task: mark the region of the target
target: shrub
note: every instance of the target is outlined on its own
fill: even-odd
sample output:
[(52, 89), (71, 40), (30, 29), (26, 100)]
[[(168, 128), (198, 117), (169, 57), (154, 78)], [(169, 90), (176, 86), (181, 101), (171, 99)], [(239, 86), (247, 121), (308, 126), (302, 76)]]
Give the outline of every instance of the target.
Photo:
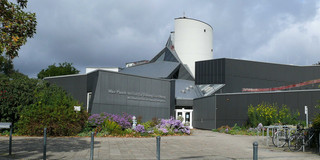
[[(95, 127), (94, 129), (98, 136), (103, 136), (107, 134), (115, 135), (130, 136), (148, 136), (163, 135), (186, 134), (190, 134), (190, 129), (182, 124), (182, 122), (173, 118), (167, 119), (161, 119), (153, 118), (152, 120), (142, 123), (138, 123), (134, 130), (131, 129), (132, 125), (132, 116), (125, 113), (121, 115), (112, 114), (108, 113), (102, 113), (100, 114), (95, 114), (91, 115), (88, 119), (88, 125), (91, 127)], [(98, 134), (99, 132), (103, 132), (103, 134)], [(85, 133), (80, 135), (86, 135)]]
[(87, 112), (82, 109), (80, 112), (75, 112), (73, 106), (80, 104), (69, 95), (67, 95), (65, 91), (58, 87), (54, 85), (50, 85), (47, 83), (43, 83), (36, 91), (34, 104), (28, 105), (22, 109), (20, 118), (17, 124), (18, 128), (18, 133), (24, 135), (43, 135), (43, 128), (47, 127), (47, 134), (53, 136), (66, 136), (75, 135), (81, 131), (88, 117)]
[(145, 131), (145, 129), (143, 125), (139, 124), (135, 127), (135, 131), (139, 133), (144, 133)]
[(190, 128), (186, 126), (184, 126), (182, 122), (179, 120), (177, 120), (172, 117), (169, 119), (162, 119), (158, 125), (156, 126), (160, 132), (161, 130), (163, 134), (164, 132), (165, 134), (169, 132), (176, 133), (183, 133), (190, 134)]
[(20, 115), (20, 110), (25, 106), (32, 104), (34, 100), (34, 91), (36, 88), (39, 81), (35, 79), (30, 79), (26, 76), (22, 74), (18, 73), (14, 73), (9, 76), (4, 75), (0, 77), (0, 121), (3, 122), (13, 122), (13, 126), (19, 119)]
[(313, 120), (313, 127), (317, 129), (320, 129), (320, 114), (317, 114)]
[[(314, 123), (312, 124), (314, 128), (319, 129), (320, 129), (320, 113), (316, 114), (316, 115), (313, 119), (312, 121)], [(318, 104), (316, 107), (316, 108), (320, 109), (320, 101), (319, 99)]]
[(260, 124), (256, 127), (258, 128), (250, 128), (248, 129), (244, 127), (241, 127), (236, 124), (232, 127), (227, 126), (229, 125), (223, 126), (222, 126), (217, 129), (212, 130), (213, 132), (217, 132), (229, 134), (234, 135), (256, 135), (261, 131), (262, 125), (263, 124)]
[(249, 124), (252, 126), (256, 126), (260, 123), (262, 123), (264, 125), (268, 125), (272, 124), (277, 123), (277, 115), (278, 109), (277, 105), (273, 104), (272, 105), (267, 103), (261, 103), (254, 107), (253, 105), (250, 105), (248, 109)]
[(132, 134), (133, 132), (133, 130), (129, 128), (124, 130), (125, 132), (125, 134)]
[(145, 130), (147, 130), (152, 129), (151, 124), (153, 122), (150, 121), (145, 122), (140, 124), (143, 125)]
[(116, 135), (121, 134), (122, 130), (122, 127), (114, 121), (113, 121), (106, 119), (105, 120), (102, 125), (102, 131), (106, 131), (111, 134), (114, 135)]
[(98, 114), (93, 114), (88, 118), (88, 122), (90, 126), (95, 127), (101, 126), (103, 122), (107, 119), (110, 121), (114, 121), (115, 122), (119, 125), (124, 129), (131, 128), (132, 126), (132, 115), (128, 115), (127, 113), (123, 113), (122, 115), (113, 114), (102, 112), (104, 113)]
[(158, 118), (154, 117), (153, 117), (150, 124), (150, 127), (154, 127), (158, 125), (160, 122), (160, 120)]
[(293, 113), (293, 112), (291, 113), (290, 109), (285, 105), (283, 105), (281, 109), (279, 111), (279, 121), (277, 122), (284, 124), (298, 124), (298, 118), (300, 115), (300, 113), (299, 112)]
[(227, 133), (231, 130), (231, 126), (230, 128), (227, 124), (226, 126), (222, 126), (217, 129), (218, 132), (223, 133)]
[(266, 103), (262, 102), (264, 103), (259, 104), (256, 106), (250, 105), (248, 108), (248, 118), (249, 116), (248, 123), (249, 125), (254, 127), (261, 123), (265, 126), (271, 125), (276, 123), (287, 124), (297, 124), (298, 122), (298, 118), (300, 115), (299, 111), (294, 113), (290, 111), (290, 110), (286, 105), (282, 105), (282, 106), (279, 111), (279, 107), (275, 104), (270, 104)]
[(122, 115), (120, 115), (112, 114), (108, 116), (109, 120), (111, 120), (115, 122), (120, 125), (123, 129), (131, 128), (132, 126), (132, 117), (134, 116), (130, 115), (126, 114), (128, 113), (122, 113)]
[(105, 114), (106, 113), (102, 113), (100, 114), (93, 114), (88, 118), (88, 122), (89, 126), (96, 127), (101, 126), (104, 121), (107, 117)]

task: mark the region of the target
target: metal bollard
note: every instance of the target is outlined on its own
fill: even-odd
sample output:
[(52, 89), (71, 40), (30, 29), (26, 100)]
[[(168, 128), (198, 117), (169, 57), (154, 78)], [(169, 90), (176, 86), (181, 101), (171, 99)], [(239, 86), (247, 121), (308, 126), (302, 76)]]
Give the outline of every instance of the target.
[(158, 136), (157, 135), (156, 140), (157, 154), (157, 160), (160, 160), (160, 142), (161, 138), (162, 137)]
[(258, 142), (255, 141), (253, 144), (253, 160), (258, 160)]
[(46, 160), (46, 147), (47, 133), (47, 128), (44, 128), (44, 138), (43, 151), (43, 160)]
[(10, 131), (9, 144), (9, 155), (13, 154), (12, 153), (12, 124), (10, 127)]
[(94, 152), (94, 132), (91, 132), (91, 145), (90, 156), (90, 160), (93, 160)]
[(270, 139), (269, 132), (269, 126), (267, 129), (267, 138), (266, 145), (269, 146), (269, 137)]
[(305, 152), (305, 138), (303, 138), (303, 152)]

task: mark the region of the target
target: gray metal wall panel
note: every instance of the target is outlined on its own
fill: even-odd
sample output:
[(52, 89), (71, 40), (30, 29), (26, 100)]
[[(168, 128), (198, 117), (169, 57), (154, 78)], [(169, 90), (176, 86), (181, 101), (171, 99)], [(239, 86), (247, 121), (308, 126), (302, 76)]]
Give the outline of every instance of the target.
[[(244, 94), (225, 94), (217, 95), (216, 100), (217, 98), (217, 121), (216, 123), (218, 127), (225, 125), (233, 126), (236, 122), (238, 125), (245, 124), (248, 118), (247, 113), (248, 107), (251, 103), (254, 106), (263, 102), (272, 103), (277, 103), (280, 108), (283, 104), (288, 106), (292, 112), (300, 111), (300, 120), (305, 120), (304, 105), (309, 106), (309, 113), (310, 117), (309, 121), (311, 121), (312, 117), (316, 115), (320, 111), (313, 106), (317, 105), (320, 98), (320, 91), (298, 91), (296, 92), (280, 92), (266, 93)], [(214, 95), (210, 98), (214, 100)], [(229, 99), (228, 101), (225, 99)]]
[(67, 76), (51, 77), (44, 80), (46, 80), (51, 83), (55, 84), (60, 87), (67, 91), (69, 93), (77, 100), (85, 106), (86, 104), (87, 98), (86, 100), (87, 94), (87, 79), (86, 75), (77, 75), (73, 76)]
[(211, 129), (216, 128), (216, 122), (215, 124), (216, 116), (216, 112), (215, 101), (214, 97), (203, 97), (205, 98), (201, 98), (194, 100), (193, 113), (193, 127), (196, 128), (207, 129)]
[[(152, 119), (153, 117), (164, 118), (169, 118), (173, 107), (171, 102), (171, 98), (174, 98), (170, 86), (172, 85), (171, 81), (135, 76), (112, 72), (103, 71), (99, 71), (99, 78), (97, 86), (99, 89), (95, 95), (93, 104), (92, 109), (92, 113), (99, 113), (104, 112), (120, 114), (123, 112), (137, 116), (142, 116), (143, 120), (144, 121)], [(166, 98), (160, 98), (156, 96), (162, 96)]]
[(244, 104), (248, 102), (248, 99), (245, 97), (240, 97), (236, 95), (224, 95), (222, 96), (218, 96), (216, 97), (217, 103), (216, 102), (217, 107), (216, 114), (217, 112), (217, 117), (216, 122), (217, 128), (223, 125), (227, 125), (232, 126), (236, 123), (239, 125), (241, 125), (245, 124), (247, 119), (243, 119), (242, 117), (247, 117), (247, 107), (249, 106), (243, 105), (240, 104)]
[[(196, 62), (196, 70), (200, 72), (196, 74), (196, 84), (227, 84), (222, 88), (223, 93), (228, 93), (241, 92), (243, 88), (264, 88), (277, 87), (289, 85), (320, 78), (320, 66), (296, 66), (277, 64), (258, 62), (241, 60), (231, 59), (227, 59), (217, 59), (205, 61)], [(316, 89), (318, 85), (308, 85), (302, 87), (296, 88), (292, 88), (296, 90), (299, 89)]]
[[(92, 106), (96, 92), (98, 83), (96, 82), (98, 82), (99, 72), (97, 71), (93, 72), (92, 72), (88, 74), (87, 75), (87, 93), (90, 92), (91, 92), (91, 99), (89, 101), (89, 106)], [(92, 108), (90, 108), (92, 107), (88, 108), (88, 112), (91, 113)], [(99, 90), (98, 93), (99, 94), (100, 94)], [(86, 104), (87, 106), (87, 103)]]
[(193, 106), (193, 100), (180, 99), (176, 99), (176, 106)]
[(170, 82), (170, 96), (171, 94), (170, 103), (170, 108), (171, 106), (170, 111), (170, 116), (174, 117), (175, 115), (175, 82), (176, 81), (172, 80)]
[[(282, 92), (257, 93), (239, 94), (220, 94), (203, 98), (199, 98), (194, 100), (194, 121), (193, 123), (195, 128), (211, 129), (218, 128), (225, 125), (233, 126), (236, 122), (239, 125), (243, 125), (247, 123), (248, 117), (247, 112), (248, 108), (251, 104), (254, 106), (263, 102), (272, 103), (277, 103), (280, 108), (284, 103), (293, 112), (299, 111), (300, 115), (299, 119), (305, 121), (304, 106), (308, 106), (309, 110), (309, 122), (320, 110), (314, 107), (319, 104), (320, 90), (311, 90), (307, 91)], [(216, 113), (216, 120), (211, 116)], [(210, 109), (215, 108), (214, 104), (216, 104), (216, 110), (212, 110)], [(200, 121), (203, 119), (209, 119), (206, 121)], [(216, 103), (213, 102), (216, 100)]]
[(87, 91), (89, 92), (93, 92), (95, 90), (98, 78), (98, 72), (92, 72), (88, 74), (87, 75)]

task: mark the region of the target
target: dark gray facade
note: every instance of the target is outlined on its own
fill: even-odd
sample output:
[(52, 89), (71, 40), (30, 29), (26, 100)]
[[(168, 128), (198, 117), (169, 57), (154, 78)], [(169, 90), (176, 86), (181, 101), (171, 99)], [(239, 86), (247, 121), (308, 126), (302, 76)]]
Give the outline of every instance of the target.
[(246, 125), (248, 118), (247, 112), (248, 110), (248, 106), (253, 105), (254, 106), (263, 102), (271, 103), (277, 103), (280, 108), (284, 104), (292, 111), (299, 111), (301, 120), (305, 120), (304, 106), (308, 106), (309, 112), (309, 122), (320, 110), (314, 107), (319, 104), (320, 94), (319, 88), (314, 90), (305, 90), (289, 91), (275, 92), (253, 93), (238, 93), (218, 94), (211, 96), (200, 98), (194, 100), (194, 128), (213, 129), (225, 125), (233, 126), (236, 122), (239, 125)]
[(193, 113), (193, 125), (195, 128), (208, 129), (214, 129), (217, 127), (216, 122), (216, 97), (214, 96), (208, 96), (210, 97), (205, 97), (196, 99), (194, 100)]
[(69, 75), (65, 76), (59, 76), (52, 78), (45, 78), (48, 82), (53, 83), (61, 87), (66, 91), (73, 97), (77, 100), (84, 105), (86, 105), (87, 97), (87, 75)]
[(134, 115), (137, 117), (141, 116), (143, 121), (152, 119), (153, 117), (162, 118), (168, 118), (174, 115), (174, 96), (175, 90), (174, 83), (169, 80), (150, 78), (105, 71), (98, 70), (98, 71), (93, 72), (86, 75), (80, 75), (59, 77), (47, 78), (48, 82), (54, 83), (63, 88), (85, 105), (87, 104), (87, 93), (91, 93), (91, 97), (89, 101), (89, 111), (92, 113), (99, 113), (104, 112), (117, 114), (126, 113)]
[[(228, 93), (241, 92), (243, 88), (266, 88), (283, 86), (295, 84), (311, 80), (320, 79), (320, 66), (300, 66), (277, 64), (259, 62), (242, 60), (232, 59), (222, 58), (224, 59), (217, 59), (205, 61), (196, 62), (196, 75), (195, 73), (196, 81), (195, 79), (196, 84), (225, 84), (225, 86), (221, 89), (221, 93)], [(294, 88), (294, 90), (301, 89), (317, 89), (319, 85), (309, 85), (297, 88)]]

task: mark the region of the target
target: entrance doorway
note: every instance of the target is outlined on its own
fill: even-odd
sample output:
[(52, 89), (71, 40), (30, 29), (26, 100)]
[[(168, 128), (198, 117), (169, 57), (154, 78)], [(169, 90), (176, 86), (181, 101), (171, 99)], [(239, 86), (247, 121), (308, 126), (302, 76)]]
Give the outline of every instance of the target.
[(185, 124), (185, 125), (190, 127), (191, 130), (193, 128), (192, 123), (192, 115), (193, 109), (187, 109), (181, 108), (183, 109), (175, 109), (176, 117), (176, 119), (178, 119), (182, 120), (182, 123)]

